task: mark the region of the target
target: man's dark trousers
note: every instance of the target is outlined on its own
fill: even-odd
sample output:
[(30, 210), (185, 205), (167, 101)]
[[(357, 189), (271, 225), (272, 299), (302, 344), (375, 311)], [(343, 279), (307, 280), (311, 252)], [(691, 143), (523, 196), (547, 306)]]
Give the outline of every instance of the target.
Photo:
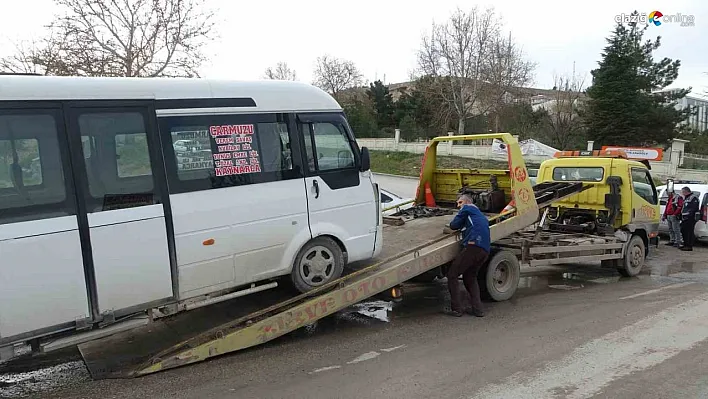
[(692, 249), (695, 239), (695, 225), (696, 223), (695, 218), (689, 218), (681, 221), (681, 231), (683, 238), (684, 247), (688, 249)]
[(451, 311), (464, 312), (461, 302), (458, 278), (463, 274), (463, 282), (466, 289), (469, 293), (471, 297), (471, 303), (473, 310), (482, 311), (482, 305), (479, 286), (477, 278), (478, 272), (488, 257), (488, 253), (479, 247), (473, 245), (469, 245), (461, 251), (453, 261), (450, 268), (447, 273), (448, 286), (451, 298)]

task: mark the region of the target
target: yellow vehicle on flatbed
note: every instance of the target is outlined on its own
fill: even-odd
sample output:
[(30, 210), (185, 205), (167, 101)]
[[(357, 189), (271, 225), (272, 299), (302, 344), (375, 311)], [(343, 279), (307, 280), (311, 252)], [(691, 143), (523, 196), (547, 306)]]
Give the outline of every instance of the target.
[[(281, 302), (264, 304), (262, 309), (236, 316), (215, 312), (212, 316), (202, 314), (197, 321), (187, 313), (153, 321), (146, 326), (80, 344), (79, 348), (93, 378), (130, 378), (202, 361), (209, 358), (259, 345), (313, 323), (359, 302), (383, 293), (392, 297), (401, 297), (404, 283), (416, 277), (439, 275), (460, 250), (458, 236), (442, 233), (456, 211), (452, 206), (459, 193), (469, 193), (477, 205), (489, 218), (493, 247), (490, 259), (480, 274), (481, 287), (485, 295), (496, 301), (508, 300), (515, 293), (521, 274), (521, 266), (551, 265), (576, 261), (611, 259), (631, 264), (632, 248), (622, 238), (552, 232), (545, 225), (550, 206), (587, 188), (583, 181), (543, 182), (532, 187), (517, 139), (506, 133), (468, 136), (439, 137), (432, 140), (427, 148), (416, 195), (416, 206), (401, 213), (405, 224), (384, 227), (384, 248), (376, 264), (354, 271), (335, 281)], [(487, 140), (500, 139), (507, 150), (508, 168), (504, 170), (454, 169), (436, 168), (437, 145), (450, 140)], [(515, 204), (511, 212), (501, 212), (513, 199)], [(642, 256), (638, 268), (644, 264)]]

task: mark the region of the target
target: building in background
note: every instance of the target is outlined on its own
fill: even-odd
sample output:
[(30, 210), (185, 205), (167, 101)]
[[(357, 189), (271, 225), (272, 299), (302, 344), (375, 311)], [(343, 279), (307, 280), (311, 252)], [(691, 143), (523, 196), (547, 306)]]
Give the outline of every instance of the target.
[(691, 107), (696, 107), (696, 113), (690, 116), (686, 123), (693, 129), (702, 132), (708, 130), (708, 100), (691, 96), (687, 96), (680, 100), (677, 106), (680, 109)]
[[(678, 101), (676, 107), (678, 109), (684, 109), (690, 107), (695, 107), (695, 113), (689, 117), (685, 124), (694, 130), (700, 132), (704, 132), (708, 130), (708, 99), (688, 95)], [(680, 89), (668, 89), (661, 92), (675, 92)]]

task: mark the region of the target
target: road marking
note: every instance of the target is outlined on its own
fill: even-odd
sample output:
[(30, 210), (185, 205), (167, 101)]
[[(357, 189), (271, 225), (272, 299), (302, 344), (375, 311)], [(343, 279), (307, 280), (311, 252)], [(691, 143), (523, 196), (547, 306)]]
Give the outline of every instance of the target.
[(694, 282), (686, 282), (682, 283), (673, 284), (669, 285), (655, 289), (650, 290), (636, 294), (623, 297), (619, 298), (621, 300), (631, 299), (639, 297), (656, 293), (665, 290), (674, 288), (678, 288), (689, 285), (694, 284)]
[(340, 369), (342, 367), (339, 365), (336, 365), (332, 366), (324, 367), (316, 369), (309, 373), (310, 374), (314, 374), (322, 372), (336, 369)]
[[(380, 353), (373, 351), (362, 354), (353, 360), (346, 364), (354, 364), (365, 361), (373, 359), (381, 355)], [(309, 374), (314, 374), (335, 369), (339, 369), (343, 366), (337, 365), (332, 366), (324, 367), (313, 370)], [(394, 347), (381, 349), (381, 351), (387, 353), (406, 347), (406, 344)]]
[(390, 348), (381, 349), (381, 351), (386, 352), (390, 352), (406, 347), (405, 343), (404, 345), (402, 345)]
[(535, 372), (518, 373), (509, 377), (499, 384), (491, 384), (481, 390), (473, 398), (483, 399), (492, 398), (539, 398), (556, 397), (559, 392), (567, 392), (566, 398), (586, 398), (596, 394), (613, 381), (635, 372), (641, 371), (661, 363), (683, 351), (689, 350), (695, 345), (708, 338), (708, 321), (705, 317), (708, 312), (708, 293), (645, 318), (635, 323), (591, 341), (577, 348), (569, 355), (558, 361), (553, 362)]
[(346, 364), (353, 364), (373, 359), (379, 356), (381, 354), (380, 353), (373, 351), (372, 352), (368, 352), (363, 354), (351, 361)]

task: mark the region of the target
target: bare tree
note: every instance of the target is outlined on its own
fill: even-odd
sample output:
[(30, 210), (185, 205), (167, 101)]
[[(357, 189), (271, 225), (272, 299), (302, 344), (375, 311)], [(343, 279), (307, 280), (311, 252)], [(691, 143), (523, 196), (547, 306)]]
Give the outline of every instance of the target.
[(465, 120), (473, 116), (483, 114), (498, 105), (500, 99), (504, 99), (510, 88), (528, 84), (534, 65), (524, 61), (520, 50), (511, 37), (503, 38), (500, 29), (501, 21), (492, 8), (481, 10), (477, 7), (468, 12), (457, 9), (445, 24), (433, 24), (430, 34), (423, 37), (420, 51), (418, 53), (418, 67), (424, 75), (448, 77), (449, 90), (441, 91), (440, 96), (452, 106), (458, 119), (458, 134), (463, 134), (465, 130)]
[(499, 111), (515, 99), (519, 87), (525, 86), (531, 83), (535, 64), (524, 59), (521, 49), (509, 34), (508, 36), (499, 35), (493, 39), (489, 49), (488, 60), (482, 73), (484, 79), (487, 84), (483, 85), (482, 96), (479, 102), (483, 110), (487, 112), (493, 111), (496, 116), (495, 125), (495, 131), (499, 131)]
[(265, 76), (267, 79), (278, 80), (290, 80), (294, 81), (297, 80), (296, 72), (292, 69), (284, 62), (278, 62), (275, 67), (268, 67), (265, 72)]
[(41, 74), (42, 72), (37, 64), (33, 62), (37, 49), (36, 42), (23, 42), (15, 44), (15, 54), (0, 59), (0, 72), (24, 74)]
[(416, 107), (418, 112), (421, 112), (425, 115), (416, 115), (416, 119), (424, 119), (429, 122), (424, 127), (429, 134), (434, 135), (447, 135), (451, 126), (457, 121), (454, 108), (450, 102), (444, 100), (452, 97), (451, 86), (448, 81), (450, 77), (445, 77), (425, 75), (420, 77), (414, 75), (409, 78), (413, 82), (411, 90), (404, 90), (404, 99), (407, 95), (414, 103), (418, 104)]
[(352, 61), (340, 59), (326, 55), (317, 58), (313, 84), (326, 91), (336, 97), (341, 91), (347, 89), (361, 85), (363, 81), (363, 76)]
[(554, 87), (552, 97), (543, 107), (547, 112), (547, 120), (549, 129), (551, 144), (563, 149), (567, 148), (572, 143), (574, 136), (578, 134), (582, 128), (582, 122), (578, 114), (579, 102), (583, 94), (584, 79), (577, 75), (574, 70), (572, 76), (568, 76), (558, 75), (554, 76)]
[(39, 40), (33, 39), (15, 43), (15, 51), (12, 55), (0, 58), (0, 72), (5, 72), (23, 74), (35, 74), (58, 75), (64, 68), (60, 59), (61, 50), (63, 46), (62, 40), (50, 37)]
[(49, 26), (50, 34), (41, 41), (32, 45), (30, 51), (22, 51), (1, 61), (0, 66), (6, 69), (15, 69), (18, 65), (50, 75), (111, 76), (145, 77), (166, 76), (198, 76), (197, 69), (205, 59), (200, 49), (206, 40), (211, 38), (213, 14), (204, 8), (203, 0), (54, 0), (65, 11)]

